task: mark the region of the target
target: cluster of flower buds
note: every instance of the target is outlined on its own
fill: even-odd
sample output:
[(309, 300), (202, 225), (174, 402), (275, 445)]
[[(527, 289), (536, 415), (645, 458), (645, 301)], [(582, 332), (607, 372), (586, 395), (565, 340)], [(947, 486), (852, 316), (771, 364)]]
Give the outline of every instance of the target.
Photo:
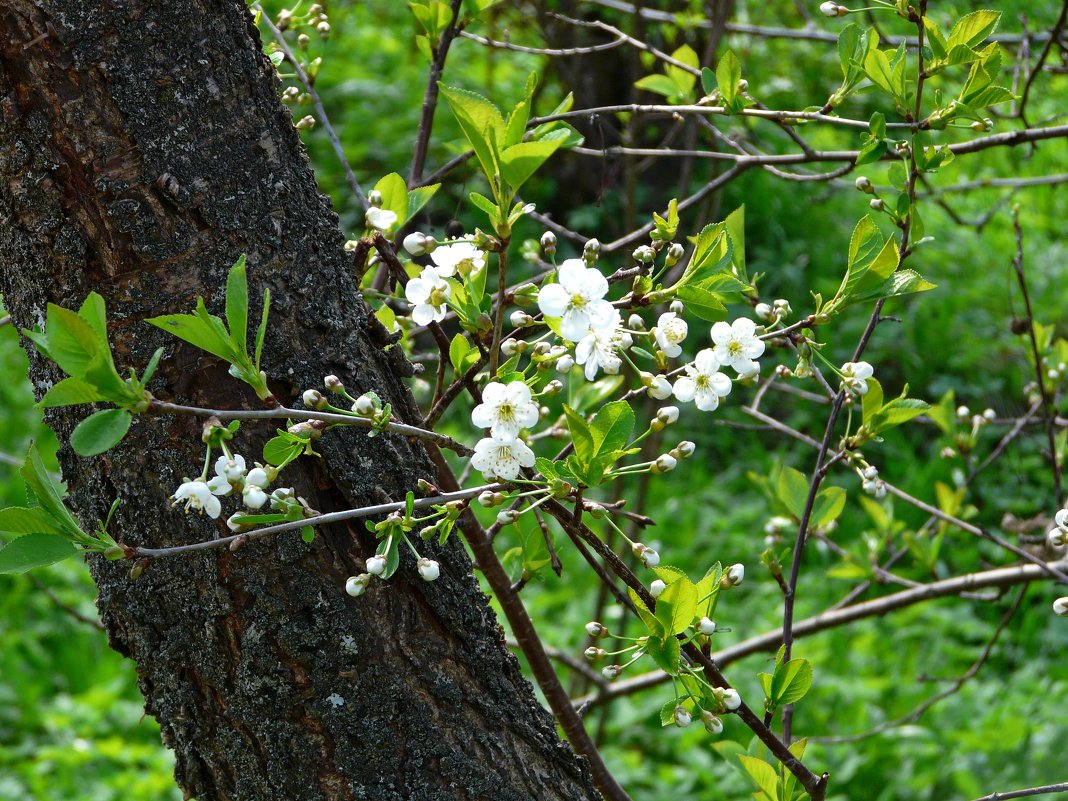
[(768, 323), (775, 323), (788, 318), (792, 313), (792, 307), (787, 299), (775, 299), (771, 305), (763, 302), (756, 304), (754, 311), (758, 318)]
[(1047, 542), (1053, 548), (1062, 548), (1068, 545), (1068, 509), (1062, 508), (1055, 513), (1055, 526), (1047, 532)]
[(887, 488), (885, 482), (880, 479), (878, 469), (874, 466), (859, 460), (854, 466), (862, 482), (862, 488), (864, 492), (878, 499), (884, 498), (887, 493)]
[(205, 474), (194, 480), (186, 479), (172, 496), (172, 506), (184, 502), (186, 510), (201, 512), (214, 519), (221, 515), (221, 503), (219, 498), (239, 494), (245, 507), (249, 510), (258, 510), (266, 504), (269, 497), (265, 489), (277, 476), (277, 469), (269, 465), (257, 465), (252, 470), (247, 469), (245, 459), (239, 455), (225, 453), (215, 461), (215, 476), (209, 480)]

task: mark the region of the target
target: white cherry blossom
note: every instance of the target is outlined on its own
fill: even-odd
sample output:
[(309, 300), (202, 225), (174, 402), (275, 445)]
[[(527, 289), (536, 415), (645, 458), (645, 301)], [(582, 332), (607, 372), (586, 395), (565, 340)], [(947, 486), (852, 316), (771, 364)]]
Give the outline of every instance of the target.
[(433, 267), (427, 266), (423, 271), (420, 276), (409, 280), (405, 289), (405, 298), (413, 305), (412, 320), (418, 325), (427, 325), (432, 322), (439, 321), (445, 317), (446, 309), (445, 304), (450, 295), (450, 287)]
[(869, 363), (862, 361), (860, 362), (848, 362), (842, 365), (841, 372), (843, 389), (850, 394), (858, 397), (866, 394), (868, 390), (867, 379), (873, 376), (873, 367)]
[(487, 385), (482, 394), (483, 401), (473, 409), (471, 416), (472, 421), (478, 428), (490, 428), (493, 435), (501, 435), (507, 438), (515, 438), (523, 428), (529, 428), (537, 424), (540, 415), (538, 404), (534, 402), (530, 388), (522, 381), (513, 381), (506, 385), (499, 382), (492, 382)]
[(213, 518), (218, 518), (221, 512), (221, 502), (212, 492), (206, 482), (198, 480), (183, 482), (173, 495), (173, 506), (185, 500), (187, 513), (190, 510), (202, 512)]
[(576, 342), (586, 336), (591, 328), (597, 329), (613, 323), (613, 308), (609, 302), (603, 299), (609, 288), (607, 280), (596, 268), (587, 268), (581, 259), (567, 259), (558, 268), (558, 283), (543, 286), (538, 295), (538, 305), (543, 314), (549, 317), (561, 319), (561, 334), (567, 340)]
[(731, 380), (719, 370), (720, 362), (712, 349), (704, 349), (698, 353), (694, 362), (685, 368), (687, 374), (676, 380), (673, 389), (676, 398), (681, 401), (694, 401), (697, 408), (706, 411), (713, 411), (718, 407), (720, 400), (728, 395), (732, 388)]
[(618, 310), (610, 306), (609, 321), (602, 327), (590, 329), (588, 333), (577, 341), (575, 352), (575, 361), (584, 367), (585, 375), (588, 381), (593, 381), (599, 368), (612, 375), (619, 373), (622, 362), (616, 351), (621, 345), (618, 329), (620, 318)]
[(244, 505), (250, 509), (259, 509), (268, 501), (268, 495), (264, 490), (267, 486), (269, 481), (266, 471), (262, 468), (255, 468), (247, 474), (242, 492), (242, 498)]
[(668, 357), (678, 357), (681, 353), (681, 344), (685, 339), (688, 333), (688, 323), (672, 311), (661, 315), (656, 326), (652, 329), (652, 333), (661, 351)]
[(365, 214), (365, 220), (368, 226), (381, 231), (388, 231), (397, 222), (398, 218), (397, 214), (392, 211), (375, 207), (370, 207)]
[(535, 455), (527, 445), (517, 438), (485, 437), (477, 443), (471, 461), (472, 466), (482, 472), (487, 480), (497, 479), (510, 480), (517, 477), (521, 467), (532, 467), (535, 462)]
[(722, 366), (730, 366), (742, 375), (753, 373), (752, 362), (764, 353), (765, 343), (755, 336), (755, 322), (745, 317), (736, 319), (733, 323), (717, 322), (712, 326), (711, 337), (714, 344), (714, 353)]
[(237, 485), (239, 489), (246, 473), (246, 464), (244, 458), (236, 454), (232, 458), (222, 455), (217, 460), (215, 464), (216, 475), (207, 482), (207, 486), (213, 494), (222, 496), (229, 495)]
[(470, 242), (463, 241), (448, 245), (439, 246), (430, 254), (434, 265), (433, 269), (442, 277), (448, 277), (458, 273), (462, 276), (477, 272), (486, 265), (485, 254)]

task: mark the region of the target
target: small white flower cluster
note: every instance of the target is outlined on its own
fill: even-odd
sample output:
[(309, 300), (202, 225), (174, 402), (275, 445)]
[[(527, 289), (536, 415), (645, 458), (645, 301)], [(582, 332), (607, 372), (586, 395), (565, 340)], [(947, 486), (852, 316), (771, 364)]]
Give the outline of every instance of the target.
[(405, 286), (405, 297), (412, 306), (412, 320), (419, 326), (442, 320), (446, 314), (446, 305), (451, 295), (451, 287), (445, 279), (457, 274), (464, 276), (476, 273), (486, 266), (485, 254), (469, 241), (461, 241), (447, 245), (428, 247), (434, 240), (416, 232), (405, 238), (404, 247), (416, 255), (430, 253), (433, 264), (424, 267), (419, 277), (410, 279)]
[(760, 370), (757, 360), (765, 351), (765, 342), (756, 336), (756, 327), (752, 320), (738, 317), (733, 323), (719, 322), (713, 325), (710, 333), (714, 346), (699, 352), (692, 363), (685, 366), (685, 374), (674, 383), (673, 393), (677, 399), (684, 402), (693, 401), (698, 409), (713, 412), (732, 389), (732, 380), (719, 369), (722, 367), (732, 367), (741, 379), (754, 377)]
[[(172, 496), (174, 506), (184, 501), (187, 512), (191, 510), (204, 513), (215, 520), (221, 513), (221, 503), (219, 498), (240, 493), (243, 503), (248, 510), (259, 510), (271, 499), (273, 503), (288, 500), (293, 494), (292, 489), (278, 489), (268, 497), (266, 490), (271, 480), (270, 472), (274, 472), (272, 468), (258, 465), (247, 471), (245, 458), (236, 454), (229, 456), (224, 454), (218, 458), (215, 464), (215, 476), (206, 481), (206, 475), (194, 480), (185, 480)], [(238, 512), (228, 520), (228, 526), (235, 531), (241, 527), (232, 520), (246, 512)]]
[(471, 419), (477, 427), (490, 430), (490, 436), (482, 438), (476, 445), (471, 461), (473, 467), (481, 471), (488, 480), (498, 479), (509, 480), (516, 478), (521, 468), (534, 466), (535, 460), (534, 452), (518, 437), (520, 432), (537, 424), (540, 417), (539, 405), (535, 403), (529, 386), (523, 381), (517, 380), (506, 384), (490, 382), (483, 391), (482, 402), (472, 410)]
[(878, 470), (875, 466), (864, 463), (856, 465), (856, 471), (862, 482), (862, 488), (864, 492), (878, 499), (884, 498), (887, 493), (887, 488), (885, 482), (880, 479)]

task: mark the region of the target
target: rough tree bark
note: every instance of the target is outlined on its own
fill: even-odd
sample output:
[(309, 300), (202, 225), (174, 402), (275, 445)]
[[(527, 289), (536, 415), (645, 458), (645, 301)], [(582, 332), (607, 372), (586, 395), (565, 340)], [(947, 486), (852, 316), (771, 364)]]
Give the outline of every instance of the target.
[[(242, 253), (248, 253), (253, 295), (270, 286), (274, 300), (265, 363), (283, 403), (334, 372), (359, 392), (374, 389), (411, 421), (416, 411), (401, 378), (412, 371), (363, 304), (353, 282), (335, 217), (316, 186), (246, 6), (241, 0), (7, 0), (0, 12), (0, 289), (17, 325), (41, 323), (46, 301), (72, 306), (94, 289), (108, 300), (117, 363), (140, 368), (158, 345), (167, 345), (169, 361), (152, 389), (159, 397), (219, 406), (256, 403), (216, 360), (140, 322), (151, 315), (189, 310), (199, 293), (218, 311), (226, 268)], [(597, 799), (581, 762), (561, 740), (508, 651), (461, 547), (454, 543), (442, 550), (443, 578), (432, 585), (419, 581), (409, 558), (398, 577), (354, 603), (342, 586), (373, 550), (373, 538), (358, 525), (322, 529), (313, 545), (288, 536), (237, 551), (161, 560), (132, 582), (128, 564), (89, 560), (111, 646), (136, 661), (147, 710), (160, 720), (165, 743), (177, 753), (176, 781), (200, 801), (220, 799)], [(101, 515), (116, 496), (124, 500), (114, 530), (131, 544), (172, 545), (212, 537), (211, 521), (169, 510), (165, 500), (184, 476), (200, 471), (199, 420), (139, 418), (124, 444), (105, 455), (78, 462), (61, 452), (74, 506), (86, 523)], [(422, 449), (400, 438), (347, 431), (322, 440), (323, 460), (305, 459), (293, 481), (315, 508), (326, 511), (394, 499), (432, 471)], [(253, 458), (270, 430), (246, 426), (234, 444)], [(85, 409), (55, 413), (50, 420), (63, 442)], [(37, 358), (31, 376), (41, 391), (59, 375)]]

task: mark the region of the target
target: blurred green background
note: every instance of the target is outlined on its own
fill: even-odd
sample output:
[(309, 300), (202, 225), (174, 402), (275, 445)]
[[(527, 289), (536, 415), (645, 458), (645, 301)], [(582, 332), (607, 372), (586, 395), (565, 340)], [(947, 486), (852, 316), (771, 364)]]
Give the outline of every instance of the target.
[[(100, 801), (123, 798), (179, 799), (155, 722), (143, 716), (133, 664), (111, 652), (94, 620), (94, 588), (83, 565), (70, 561), (23, 576), (0, 576), (0, 801)], [(956, 402), (1011, 418), (1027, 410), (1023, 388), (1033, 377), (1026, 341), (1010, 332), (1010, 320), (1024, 311), (1010, 266), (1015, 247), (1010, 210), (1017, 203), (1025, 235), (1027, 273), (1037, 320), (1064, 335), (1067, 194), (1057, 185), (1015, 191), (996, 187), (945, 196), (950, 210), (928, 201), (921, 206), (930, 241), (918, 247), (910, 263), (939, 289), (886, 307), (900, 322), (881, 325), (866, 355), (890, 396), (908, 382), (911, 396), (935, 402), (952, 389)], [(978, 676), (915, 722), (853, 743), (812, 743), (812, 763), (832, 773), (832, 799), (969, 799), (987, 792), (1065, 779), (1068, 624), (1048, 613), (1056, 590), (1034, 585)], [(697, 441), (698, 456), (649, 488), (646, 511), (662, 524), (645, 536), (669, 562), (697, 574), (715, 560), (747, 564), (747, 582), (721, 606), (724, 645), (781, 625), (779, 589), (758, 561), (771, 508), (747, 473), (767, 476), (781, 462), (809, 471), (814, 453), (770, 433), (726, 427), (722, 421), (750, 422), (735, 408), (752, 396), (740, 388), (714, 417), (687, 412), (671, 434)], [(968, 669), (990, 637), (1011, 598), (988, 601), (945, 599), (801, 641), (796, 651), (816, 666), (815, 688), (797, 709), (794, 731), (804, 736), (853, 734), (906, 713)], [(309, 57), (323, 57), (317, 87), (360, 181), (367, 187), (391, 170), (407, 175), (428, 65), (414, 45), (414, 24), (403, 3), (330, 2), (331, 37), (311, 41)], [(749, 271), (764, 272), (763, 297), (787, 297), (798, 315), (810, 308), (809, 290), (833, 293), (841, 276), (850, 231), (868, 205), (847, 174), (840, 184), (788, 183), (752, 170), (683, 223), (688, 232), (744, 203)], [(661, 687), (589, 713), (607, 760), (636, 800), (748, 798), (752, 787), (712, 748), (715, 740), (699, 730), (660, 729), (656, 713), (670, 691)], [(709, 163), (631, 165), (562, 153), (527, 187), (525, 198), (577, 231), (609, 241), (675, 196), (685, 196), (711, 178)], [(518, 99), (530, 70), (542, 79), (536, 110), (546, 114), (573, 85), (581, 99), (656, 100), (631, 90), (631, 79), (653, 70), (623, 48), (589, 64), (496, 50), (462, 39), (455, 43), (445, 77), (505, 104)], [(753, 93), (771, 108), (797, 109), (820, 104), (839, 82), (834, 44), (727, 35)], [(965, 501), (976, 521), (997, 531), (1008, 512), (1023, 520), (1053, 513), (1056, 503), (1037, 428), (970, 486)], [(21, 501), (16, 464), (34, 436), (56, 448), (35, 410), (16, 331), (0, 326), (0, 506)], [(541, 571), (523, 593), (545, 642), (578, 655), (584, 644), (582, 626), (597, 610), (595, 581), (561, 542), (564, 578)], [(864, 450), (888, 480), (929, 501), (937, 482), (955, 487), (967, 472), (968, 462), (938, 456), (951, 441), (919, 422)], [(937, 187), (994, 177), (1049, 175), (1068, 171), (1068, 148), (1056, 140), (957, 160), (931, 180)], [(537, 46), (545, 29), (572, 36), (545, 13), (554, 8), (635, 29), (628, 16), (588, 3), (518, 3), (499, 8), (472, 29), (481, 35)], [(1003, 553), (950, 530), (931, 569), (909, 557), (900, 574), (918, 582), (1010, 562)], [(886, 533), (864, 510), (856, 477), (837, 471), (830, 479), (851, 495), (833, 540), (865, 562), (870, 542), (885, 552)], [(845, 595), (856, 580), (825, 578), (842, 560), (814, 541), (801, 580), (797, 617), (814, 614)], [(451, 218), (471, 229), (484, 223), (463, 198), (480, 184), (469, 164), (452, 173), (419, 221), (421, 229), (439, 234)], [(357, 211), (323, 131), (304, 134), (321, 186), (332, 198), (348, 234), (358, 226)], [(668, 52), (687, 41), (701, 50), (700, 2), (648, 3), (678, 13), (676, 24), (645, 23), (637, 32)], [(1062, 75), (1039, 77), (1029, 107), (1029, 119), (1048, 125), (1064, 122), (1067, 81)], [(799, 28), (805, 23), (795, 2), (736, 3), (732, 21)], [(661, 141), (670, 123), (662, 120), (624, 128), (603, 123), (587, 131), (587, 146)], [(1003, 31), (1051, 26), (1058, 4), (983, 3), (1004, 12)], [(770, 393), (764, 410), (818, 435), (823, 411), (784, 394)], [(858, 308), (830, 330), (826, 354), (837, 363), (847, 360), (868, 315)], [(441, 107), (427, 166), (431, 172), (463, 148), (457, 127)], [(768, 657), (755, 655), (727, 671), (746, 697), (760, 697), (755, 673), (768, 668)], [(774, 152), (794, 146), (771, 125), (733, 122), (729, 127)], [(808, 127), (801, 132), (819, 148), (857, 148), (860, 139), (849, 130)], [(926, 517), (900, 503), (883, 504), (902, 530), (915, 530)], [(841, 113), (864, 120), (881, 107), (876, 96), (850, 98)], [(949, 21), (979, 4), (932, 3), (935, 18)], [(804, 4), (818, 29), (838, 33), (844, 22), (823, 19), (812, 2)], [(982, 460), (1005, 428), (983, 431), (976, 453)], [(891, 15), (879, 16), (885, 34), (905, 32)], [(525, 220), (516, 238), (538, 238), (542, 229)], [(731, 719), (721, 739), (749, 740)], [(868, 167), (863, 174), (885, 186), (885, 167)], [(466, 437), (463, 408), (446, 421)], [(515, 532), (504, 532), (502, 550), (519, 543)], [(1012, 130), (1019, 122), (996, 120), (996, 130)], [(988, 217), (981, 227), (960, 224)]]

